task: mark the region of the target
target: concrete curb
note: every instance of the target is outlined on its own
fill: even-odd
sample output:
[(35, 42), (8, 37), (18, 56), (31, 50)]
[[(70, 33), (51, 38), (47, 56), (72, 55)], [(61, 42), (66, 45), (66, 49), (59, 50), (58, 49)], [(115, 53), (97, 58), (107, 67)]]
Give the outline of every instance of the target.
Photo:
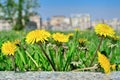
[(0, 71), (0, 80), (120, 80), (120, 72), (113, 72), (109, 74), (105, 74), (98, 72), (47, 72), (41, 71), (25, 72), (21, 72), (5, 71)]

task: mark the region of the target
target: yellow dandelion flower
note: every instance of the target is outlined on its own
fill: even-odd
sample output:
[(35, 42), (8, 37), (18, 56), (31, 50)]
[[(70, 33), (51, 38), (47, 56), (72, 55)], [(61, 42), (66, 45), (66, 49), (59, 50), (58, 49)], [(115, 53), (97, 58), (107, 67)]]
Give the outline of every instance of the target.
[(106, 56), (102, 54), (98, 51), (97, 54), (98, 52), (98, 61), (103, 69), (104, 69), (105, 73), (110, 73), (110, 68), (111, 66), (109, 61)]
[(69, 38), (68, 36), (63, 34), (64, 33), (54, 33), (52, 36), (52, 37), (55, 41), (62, 42), (68, 42)]
[(79, 41), (80, 44), (83, 44), (88, 40), (84, 38), (80, 38)]
[(116, 70), (116, 64), (112, 64), (114, 65), (111, 65), (112, 70)]
[(34, 30), (30, 32), (29, 32), (26, 37), (26, 42), (30, 44), (31, 43), (32, 44), (36, 42), (40, 42), (38, 41), (43, 42), (46, 40), (48, 40), (48, 37), (50, 37), (50, 33), (45, 30)]
[(69, 37), (75, 36), (74, 35), (73, 33), (69, 33), (68, 36)]
[(106, 36), (111, 37), (116, 33), (114, 32), (113, 27), (112, 29), (109, 25), (105, 24), (98, 24), (95, 28), (96, 35), (97, 33), (98, 35), (106, 37)]
[(9, 41), (8, 41), (4, 43), (3, 42), (1, 49), (2, 53), (6, 55), (14, 55), (15, 52), (17, 48), (15, 44)]
[(16, 44), (20, 44), (20, 40), (18, 39), (16, 39), (16, 41), (15, 39), (13, 43)]

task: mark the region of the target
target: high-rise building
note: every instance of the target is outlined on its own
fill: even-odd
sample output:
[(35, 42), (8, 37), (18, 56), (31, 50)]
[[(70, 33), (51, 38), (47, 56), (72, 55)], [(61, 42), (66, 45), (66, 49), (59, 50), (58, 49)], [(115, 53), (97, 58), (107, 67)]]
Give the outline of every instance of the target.
[(72, 14), (71, 17), (71, 23), (72, 27), (76, 27), (81, 29), (82, 30), (87, 29), (91, 27), (90, 22), (90, 15), (88, 14)]
[(57, 27), (61, 26), (65, 18), (65, 16), (53, 16), (50, 21), (50, 25), (53, 26)]

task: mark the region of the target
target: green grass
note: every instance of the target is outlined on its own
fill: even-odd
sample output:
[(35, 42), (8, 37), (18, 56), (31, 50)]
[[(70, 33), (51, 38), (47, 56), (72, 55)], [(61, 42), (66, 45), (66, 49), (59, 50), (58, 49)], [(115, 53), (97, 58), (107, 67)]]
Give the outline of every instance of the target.
[[(63, 33), (67, 34), (72, 32), (75, 35), (71, 38), (70, 38), (69, 42), (63, 44), (67, 48), (64, 48), (62, 43), (58, 44), (52, 39), (48, 39), (50, 40), (46, 43), (43, 43), (42, 46), (49, 57), (53, 63), (57, 71), (70, 71), (83, 68), (91, 67), (95, 65), (96, 64), (98, 64), (97, 57), (95, 59), (92, 66), (89, 66), (90, 62), (91, 64), (91, 58), (92, 60), (95, 51), (100, 41), (99, 42), (99, 37), (96, 35), (94, 31), (90, 31), (86, 30), (85, 31), (81, 31), (75, 32), (77, 31), (63, 32)], [(17, 32), (15, 31), (1, 31), (0, 34), (0, 49), (2, 45), (2, 44), (7, 41), (15, 41), (13, 40), (18, 39), (21, 41), (19, 45), (18, 46), (17, 51), (16, 51), (14, 56), (15, 60), (15, 66), (13, 66), (12, 58), (10, 56), (6, 56), (1, 52), (1, 48), (0, 51), (0, 66), (0, 70), (7, 70), (26, 71), (40, 71), (38, 70), (47, 71), (51, 71), (53, 70), (49, 62), (44, 55), (39, 45), (37, 44), (27, 44), (25, 41), (26, 33), (28, 32), (24, 31)], [(104, 39), (100, 49), (100, 51), (105, 51), (108, 58), (109, 59), (110, 52), (112, 51), (113, 54), (111, 59), (110, 60), (111, 64), (120, 64), (120, 41), (113, 42), (112, 40), (107, 38), (108, 39)], [(83, 38), (87, 39), (87, 41), (84, 46), (80, 46), (79, 42), (78, 41), (79, 38)], [(97, 68), (99, 69), (91, 70), (87, 70), (90, 71), (103, 71), (102, 68)], [(112, 50), (109, 46), (111, 45), (117, 45)], [(119, 70), (118, 68), (115, 70)], [(52, 32), (50, 33), (55, 33), (53, 32)]]

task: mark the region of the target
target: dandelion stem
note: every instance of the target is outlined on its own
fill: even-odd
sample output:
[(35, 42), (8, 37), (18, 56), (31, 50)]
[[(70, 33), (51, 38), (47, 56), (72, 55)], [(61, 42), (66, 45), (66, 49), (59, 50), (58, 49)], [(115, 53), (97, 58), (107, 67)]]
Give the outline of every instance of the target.
[(104, 38), (102, 36), (99, 44), (94, 53), (93, 57), (89, 66), (91, 66), (93, 63), (97, 55), (97, 51), (99, 50), (101, 45)]
[(26, 51), (26, 53), (36, 66), (38, 68), (39, 67), (36, 61), (32, 58), (30, 54)]
[(56, 70), (56, 69), (53, 63), (43, 48), (40, 42), (39, 44), (41, 49), (48, 60), (52, 67), (55, 72)]
[(16, 70), (15, 67), (15, 60), (14, 56), (11, 56), (12, 60), (12, 65), (14, 69), (14, 72)]

